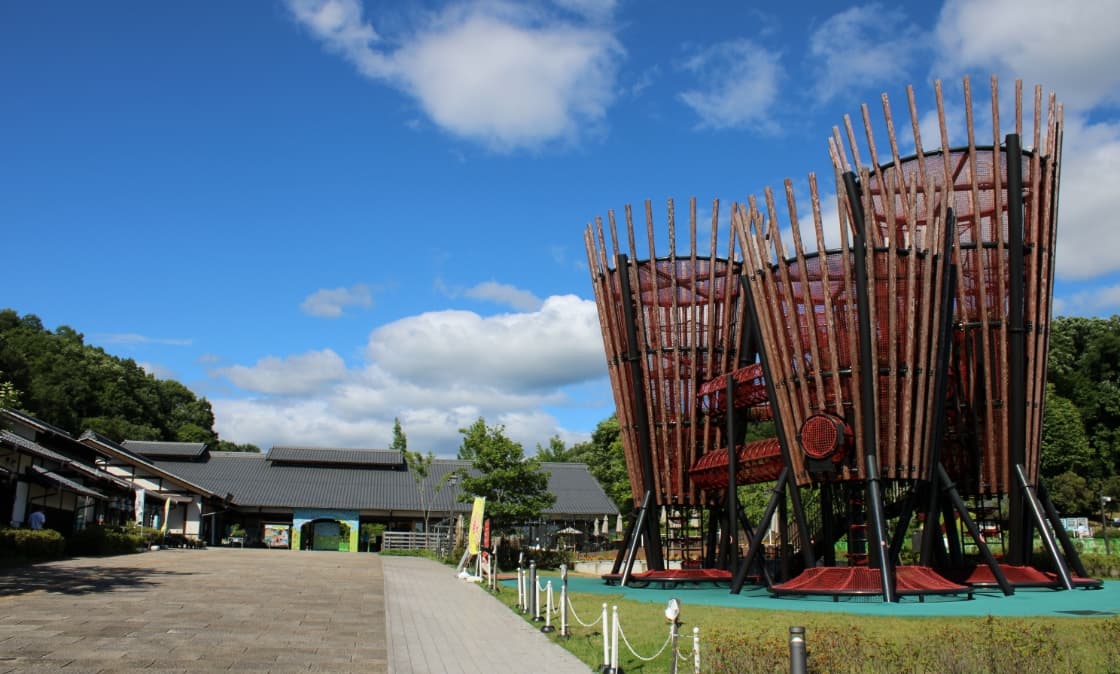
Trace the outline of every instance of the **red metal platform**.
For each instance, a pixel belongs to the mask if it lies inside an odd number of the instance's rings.
[[[807,570],[789,581],[771,587],[770,591],[777,596],[803,596],[810,595],[831,596],[835,602],[844,596],[881,596],[883,592],[879,569],[867,567],[817,567]],[[967,595],[970,600],[974,591],[970,586],[955,583],[940,575],[933,568],[920,566],[897,566],[895,572],[896,593],[901,596],[918,596],[920,601],[926,595]]]

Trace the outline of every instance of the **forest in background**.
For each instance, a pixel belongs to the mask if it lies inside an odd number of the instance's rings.
[[[156,378],[132,360],[110,355],[100,348],[85,344],[83,335],[68,326],[61,326],[52,332],[33,314],[20,315],[12,309],[0,310],[0,405],[21,410],[75,435],[91,430],[117,441],[134,440],[194,442],[206,443],[211,450],[259,452],[259,448],[251,444],[239,444],[221,439],[214,430],[214,416],[209,401],[199,397],[178,381]]]
[[[0,405],[20,409],[73,433],[90,429],[114,439],[204,442],[214,451],[260,451],[257,446],[221,439],[213,429],[214,418],[210,403],[179,382],[155,377],[133,361],[108,354],[103,349],[86,344],[82,334],[65,325],[48,331],[37,316],[0,309]],[[1066,514],[1094,514],[1103,494],[1120,501],[1120,315],[1109,318],[1060,317],[1052,320],[1046,404],[1042,444],[1041,473],[1057,506]],[[590,439],[567,447],[557,436],[536,448],[539,460],[584,462],[624,513],[631,509],[630,490],[617,419],[614,415],[598,424]],[[753,438],[765,433],[765,429],[751,429]]]

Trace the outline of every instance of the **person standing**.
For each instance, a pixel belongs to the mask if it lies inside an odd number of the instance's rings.
[[[41,509],[36,509],[29,517],[29,525],[32,530],[41,530],[45,524],[46,518],[45,514],[43,513]]]

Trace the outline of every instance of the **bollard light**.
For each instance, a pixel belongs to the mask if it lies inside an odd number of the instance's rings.
[[[789,628],[790,658],[790,670],[791,674],[807,674],[807,655],[805,639],[805,628],[801,626],[794,626]]]
[[[668,602],[665,612],[665,616],[669,622],[679,624],[680,608],[680,600],[677,598],[671,598]]]
[[[668,602],[665,612],[665,616],[670,623],[670,640],[672,645],[671,652],[670,674],[677,674],[677,665],[679,657],[679,649],[678,644],[680,620],[680,602],[678,598],[671,598]]]

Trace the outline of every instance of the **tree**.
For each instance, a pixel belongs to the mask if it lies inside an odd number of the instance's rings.
[[[515,524],[538,520],[543,510],[555,503],[555,496],[548,491],[548,473],[542,472],[539,459],[526,459],[522,446],[506,437],[504,426],[488,427],[482,417],[469,427],[460,429],[463,439],[459,452],[459,458],[469,457],[475,473],[463,478],[460,500],[466,502],[480,496],[486,498],[486,511],[495,532],[508,532]]]
[[[404,455],[407,466],[416,486],[421,505],[421,510],[423,514],[424,532],[429,531],[430,502],[428,498],[428,492],[432,490],[430,483],[431,473],[431,465],[435,457],[430,451],[425,455],[405,449]]]
[[[393,438],[389,448],[401,452],[403,457],[407,451],[407,438],[403,431],[399,418],[395,416],[394,421]]]
[[[1075,317],[1056,318],[1051,324],[1050,356],[1048,362],[1048,373],[1056,394],[1069,400],[1076,406],[1083,421],[1086,435],[1095,458],[1093,465],[1079,468],[1090,476],[1106,477],[1120,472],[1120,315],[1108,319]]]
[[[577,443],[570,451],[570,461],[586,463],[589,470],[622,513],[627,516],[633,510],[634,504],[633,494],[617,415],[613,415],[597,425],[589,442]]]
[[[249,443],[244,443],[238,444],[228,441],[222,440],[218,440],[215,444],[210,446],[211,451],[239,452],[252,453],[261,453],[259,446]]]
[[[0,370],[5,374],[0,380],[0,404],[17,405],[27,412],[75,434],[88,429],[96,431],[114,440],[150,440],[204,442],[214,450],[260,451],[251,445],[235,445],[220,440],[213,429],[214,417],[210,403],[177,381],[157,379],[134,361],[110,355],[102,349],[85,344],[81,333],[63,324],[53,332],[45,329],[39,318],[30,314],[21,317],[13,309],[0,310]],[[18,401],[13,402],[9,391],[19,393]]]
[[[1067,471],[1047,481],[1048,490],[1054,505],[1061,513],[1068,515],[1083,515],[1092,513],[1096,502],[1096,498],[1086,479],[1071,471]]]
[[[429,530],[429,523],[431,508],[431,500],[429,494],[433,496],[439,493],[451,475],[451,473],[446,474],[433,484],[431,467],[435,457],[430,450],[426,455],[408,450],[407,445],[407,439],[398,417],[394,419],[393,439],[390,448],[401,452],[402,456],[415,483],[420,501],[423,515],[423,529],[426,534]]]
[[[1072,401],[1057,394],[1053,384],[1047,384],[1041,444],[1040,472],[1043,477],[1048,478],[1055,477],[1067,471],[1073,471],[1085,477],[1095,476],[1100,466],[1091,449],[1080,413]]]
[[[557,434],[550,438],[548,447],[543,447],[539,442],[536,446],[536,456],[539,461],[546,462],[570,462],[572,450],[567,447],[563,441]]]
[[[0,372],[0,407],[9,408],[17,408],[19,404],[20,398],[19,392],[13,383],[4,378],[2,370]]]

